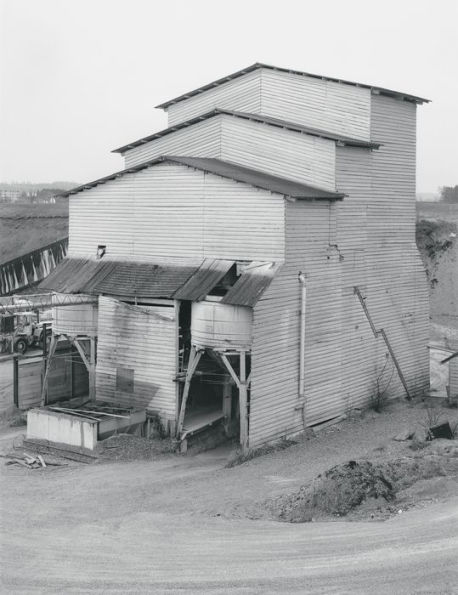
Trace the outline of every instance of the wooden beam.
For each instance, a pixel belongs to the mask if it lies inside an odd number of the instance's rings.
[[[185,385],[184,386],[179,415],[177,425],[176,432],[176,436],[179,440],[182,432],[186,408],[187,400],[188,399],[191,381],[200,359],[202,355],[202,350],[197,351],[193,345],[191,348],[188,365],[186,373]]]
[[[240,381],[235,372],[226,355],[221,353],[221,357],[227,368],[231,376],[236,384],[239,389],[240,387]]]
[[[90,337],[90,358],[89,381],[89,396],[90,400],[95,401],[96,399],[96,342],[94,337]]]
[[[78,340],[72,337],[68,337],[71,343],[75,346],[79,353],[82,359],[84,364],[89,372],[90,372],[90,364],[87,358],[87,355],[83,348],[80,344]]]
[[[226,436],[230,436],[232,413],[232,380],[230,375],[226,375],[223,385],[223,403],[224,427],[225,432]]]
[[[240,417],[240,443],[242,448],[242,452],[246,453],[248,446],[248,420],[247,397],[246,367],[246,351],[240,351],[240,376],[239,395]]]
[[[46,404],[48,390],[49,372],[51,366],[51,362],[54,355],[59,337],[59,335],[53,334],[52,336],[47,362],[46,368],[44,376],[43,381],[41,396],[41,406],[45,406]]]

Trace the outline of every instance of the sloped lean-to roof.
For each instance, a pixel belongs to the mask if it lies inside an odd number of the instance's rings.
[[[227,115],[235,118],[247,120],[278,128],[281,128],[299,133],[334,141],[342,145],[375,149],[377,149],[381,146],[379,142],[365,141],[305,126],[280,119],[261,115],[218,108],[204,114],[180,123],[127,144],[112,151],[114,153],[118,153],[123,154],[129,150],[177,131],[199,123],[219,115]]]
[[[157,108],[166,109],[171,105],[187,99],[205,91],[223,84],[231,80],[235,79],[255,70],[263,68],[286,73],[313,78],[369,89],[374,92],[399,99],[416,103],[422,103],[429,102],[430,100],[413,95],[381,87],[316,74],[290,69],[277,67],[261,63],[256,63],[243,69],[207,84],[177,97],[156,106]]]
[[[170,298],[196,270],[197,266],[167,266],[150,263],[79,259],[65,259],[40,285],[40,289],[49,290],[64,293],[80,293],[94,295],[106,294],[126,298]]]
[[[161,163],[167,162],[192,168],[249,185],[261,189],[296,199],[323,200],[337,200],[346,197],[343,193],[329,191],[276,176],[257,170],[213,158],[202,158],[175,156],[162,156],[157,158],[129,168],[80,186],[61,194],[60,196],[69,196],[86,190],[128,174],[134,173]]]
[[[61,293],[77,293],[93,295],[107,295],[129,300],[138,299],[171,299],[199,301],[205,298],[219,282],[235,262],[231,260],[205,259],[199,266],[183,264],[177,265],[99,260],[95,261],[81,258],[67,258],[39,285],[40,291],[53,291]],[[247,263],[241,275],[221,301],[234,305],[254,306],[270,283],[279,267],[273,262],[253,262]]]

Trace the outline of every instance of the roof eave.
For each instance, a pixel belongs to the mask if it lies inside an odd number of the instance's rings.
[[[318,188],[303,184],[301,185],[307,188],[307,192],[288,192],[278,186],[278,182],[289,183],[293,181],[266,174],[274,182],[273,187],[269,187],[267,183],[264,185],[256,183],[252,181],[248,181],[242,176],[238,178],[227,173],[222,173],[202,164],[197,164],[191,160],[195,158],[164,155],[143,163],[136,165],[74,188],[67,191],[58,196],[67,197],[79,193],[110,181],[112,181],[129,173],[136,173],[142,170],[163,162],[167,162],[198,170],[227,179],[246,184],[252,187],[283,196],[288,196],[294,199],[309,200],[336,200],[344,198],[345,194],[339,193],[329,192],[324,189]],[[246,170],[243,166],[238,166],[239,169]],[[255,172],[258,173],[265,174],[265,172]],[[256,170],[250,170],[251,173]]]
[[[373,149],[378,149],[382,144],[375,141],[366,141],[337,135],[322,130],[310,128],[295,123],[257,114],[242,112],[220,108],[215,109],[190,119],[137,140],[129,143],[111,151],[113,153],[123,154],[130,150],[156,140],[174,132],[193,125],[219,115],[226,115],[238,118],[252,121],[275,127],[281,127],[308,135],[328,140],[344,146],[348,146]]]
[[[417,96],[385,88],[332,77],[285,68],[277,67],[263,63],[258,62],[245,68],[188,92],[155,106],[155,108],[166,110],[170,106],[195,96],[217,86],[244,75],[257,69],[263,68],[317,79],[369,89],[375,93],[389,96],[406,101],[414,102],[418,104],[429,103],[431,100]]]

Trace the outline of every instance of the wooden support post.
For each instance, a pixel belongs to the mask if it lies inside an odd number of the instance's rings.
[[[238,377],[228,359],[227,354],[222,353],[221,357],[230,374],[237,386],[239,391],[240,428],[240,443],[244,454],[248,449],[248,395],[248,388],[251,381],[251,372],[247,379],[246,374],[246,351],[241,351],[237,354],[240,358],[240,378]]]
[[[246,366],[246,351],[240,351],[240,377],[239,392],[240,414],[240,443],[242,448],[242,452],[245,453],[248,447],[248,421],[247,398]]]
[[[228,374],[224,380],[223,387],[223,396],[222,394],[223,402],[222,407],[224,418],[224,428],[226,436],[230,436],[231,432],[232,405],[232,382],[231,378]]]
[[[89,397],[91,401],[96,401],[96,345],[95,338],[91,336],[90,341],[90,357],[89,380]]]
[[[191,348],[188,365],[186,372],[185,382],[183,392],[178,420],[177,424],[176,433],[176,438],[179,440],[182,432],[187,401],[189,394],[190,386],[193,375],[196,369],[202,354],[201,350],[197,351],[193,345]]]
[[[42,390],[41,397],[41,405],[42,407],[46,405],[48,390],[49,373],[52,361],[56,348],[59,337],[59,335],[53,334],[52,337],[48,355],[47,360],[45,372],[43,380]]]
[[[89,379],[89,397],[91,401],[95,401],[96,393],[96,369],[95,338],[91,337],[90,338],[80,339],[72,337],[68,337],[71,342],[77,349],[88,371]],[[87,354],[81,342],[83,340],[90,340],[90,353]]]
[[[16,354],[13,358],[13,372],[14,394],[14,404],[18,409],[19,407],[19,370],[18,357]]]

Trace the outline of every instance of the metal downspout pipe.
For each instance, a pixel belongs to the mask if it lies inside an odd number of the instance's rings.
[[[300,350],[299,359],[300,357],[299,366],[299,393],[300,407],[302,410],[303,424],[305,430],[305,404],[306,406],[305,397],[305,333],[306,311],[306,297],[307,293],[306,282],[306,277],[304,273],[300,272],[298,278],[301,285],[301,298],[300,321]]]

